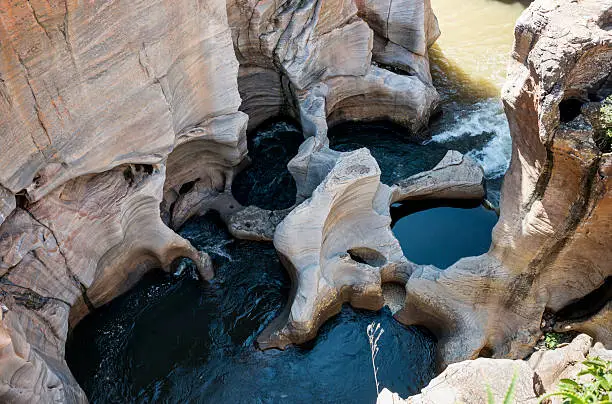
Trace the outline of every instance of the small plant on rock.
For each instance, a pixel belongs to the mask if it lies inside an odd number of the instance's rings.
[[[612,95],[610,95],[602,102],[600,110],[601,118],[602,125],[605,130],[606,136],[608,139],[612,139]]]
[[[561,379],[558,386],[558,391],[542,396],[539,401],[540,403],[545,400],[551,397],[561,397],[563,404],[588,404],[592,403],[607,404],[612,404],[612,362],[596,358],[590,358],[582,363],[586,368],[578,373],[576,380],[568,379]]]
[[[563,339],[563,335],[559,333],[553,332],[549,332],[545,334],[545,338],[544,343],[547,349],[554,349],[561,343]]]
[[[375,362],[376,357],[379,351],[378,342],[381,336],[384,332],[384,330],[379,323],[373,322],[367,326],[367,334],[369,342],[371,349],[371,358],[376,386],[377,394],[380,394],[379,384],[377,374],[378,369]]]

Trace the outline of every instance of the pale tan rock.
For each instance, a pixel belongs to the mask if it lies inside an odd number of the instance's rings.
[[[265,349],[274,347],[283,349],[290,344],[299,344],[313,338],[323,322],[340,311],[342,304],[347,302],[355,307],[378,310],[385,304],[382,283],[405,283],[418,266],[407,261],[391,229],[390,204],[405,199],[449,199],[468,198],[470,191],[473,200],[482,200],[484,193],[482,168],[470,159],[451,150],[433,170],[413,176],[402,185],[390,187],[380,182],[380,170],[375,160],[366,149],[345,153],[330,150],[314,136],[303,142],[297,157],[288,164],[297,181],[298,197],[311,196],[291,211],[277,227],[274,236],[274,245],[292,279],[292,293],[286,309],[258,337],[259,346]],[[310,191],[317,181],[321,181],[314,190]]]
[[[522,358],[529,354],[541,334],[540,323],[545,309],[557,311],[577,301],[602,286],[612,272],[610,249],[605,247],[612,244],[612,195],[610,191],[611,155],[602,153],[593,140],[593,129],[585,117],[579,115],[571,122],[563,102],[572,97],[585,99],[605,93],[605,78],[612,70],[612,34],[603,28],[609,19],[612,2],[589,0],[581,2],[544,0],[533,3],[517,22],[515,46],[503,97],[513,139],[512,161],[503,186],[500,219],[493,232],[493,242],[489,252],[479,257],[463,259],[444,271],[429,266],[414,272],[407,284],[406,306],[395,316],[404,323],[425,325],[439,338],[438,355],[441,366],[480,355],[498,357]]]
[[[505,396],[512,380],[516,376],[516,380],[514,392],[514,402],[527,403],[537,403],[539,395],[545,393],[537,376],[525,361],[517,360],[480,358],[478,359],[452,364],[441,374],[432,380],[422,391],[419,395],[413,396],[404,401],[406,403],[427,404],[466,403],[488,403],[487,386],[490,390],[495,402],[503,402]]]
[[[609,302],[595,314],[588,318],[584,319],[558,321],[554,324],[553,329],[558,332],[562,332],[575,331],[585,333],[592,336],[597,341],[607,347],[612,349],[612,301],[607,301]]]
[[[228,1],[228,13],[237,55],[241,65],[239,83],[241,95],[245,101],[242,108],[252,119],[249,129],[279,113],[285,113],[300,120],[305,135],[326,138],[327,126],[346,120],[390,119],[418,133],[426,126],[432,110],[436,108],[439,98],[432,84],[428,69],[427,49],[437,37],[437,24],[428,1],[395,1],[390,34],[392,38],[407,40],[405,44],[418,54],[400,46],[401,51],[387,51],[388,56],[403,61],[394,65],[404,65],[407,72],[418,72],[415,76],[395,74],[372,64],[372,52],[374,44],[373,23],[367,17],[365,22],[357,16],[357,6],[350,0],[317,1],[284,1],[281,7],[273,1]]]
[[[11,373],[18,370],[13,367],[0,367],[0,379],[6,382],[2,389],[8,397],[15,397],[21,385],[27,384],[31,391],[15,402],[27,402],[30,396],[46,393],[48,375],[52,374],[60,380],[53,383],[64,394],[74,394],[82,398],[83,394],[70,375],[64,360],[64,351],[69,319],[73,325],[91,310],[104,304],[133,286],[148,269],[158,267],[169,270],[173,261],[181,257],[192,258],[204,279],[212,278],[211,262],[207,255],[196,250],[161,221],[159,206],[161,201],[165,174],[165,166],[122,166],[101,174],[83,176],[65,183],[41,200],[22,209],[18,207],[0,227],[0,294],[8,299],[2,302],[18,316],[19,327],[11,321],[9,333],[18,335],[39,355],[31,358],[25,357],[27,372]],[[73,402],[69,396],[58,401]],[[53,402],[41,396],[41,402]]]
[[[410,177],[396,183],[394,187],[392,202],[408,200],[444,199],[455,200],[467,199],[476,200],[484,198],[484,173],[482,167],[469,157],[455,151],[449,151],[444,157],[433,169]]]
[[[0,184],[14,193],[26,188],[29,200],[37,201],[63,183],[78,176],[107,170],[125,163],[155,164],[161,162],[173,148],[176,134],[213,117],[236,112],[240,102],[236,80],[238,65],[235,58],[223,0],[196,3],[186,0],[175,1],[170,9],[160,0],[150,0],[140,3],[70,2],[3,2],[0,8],[0,37],[3,43],[0,70],[2,77],[0,104]]]
[[[402,70],[407,74],[416,75],[423,82],[431,85],[432,80],[429,67],[428,49],[441,34],[429,0],[359,0],[355,2],[359,10],[359,16],[363,18],[374,31],[373,60],[378,63]]]
[[[0,186],[0,226],[16,207],[16,200],[14,195],[9,191],[4,188],[5,187]]]
[[[565,378],[569,378],[573,379],[582,368],[581,364],[588,356],[594,340],[586,334],[582,334],[578,336],[568,345],[551,350],[543,350],[534,352],[529,359],[528,363],[531,367],[539,376],[546,391],[551,392],[555,391],[557,385],[560,379]]]
[[[41,353],[27,341],[26,336],[22,328],[22,320],[18,311],[3,311],[0,323],[0,384],[0,401],[8,403],[57,403],[61,402],[76,403],[86,403],[87,399],[70,372],[62,356],[53,361],[53,366],[49,366],[50,361],[48,357]],[[2,297],[1,301],[3,305],[9,302],[10,298]]]
[[[353,152],[341,154],[336,163],[325,179],[314,191],[312,197],[298,206],[278,225],[274,237],[274,244],[292,279],[293,289],[288,307],[258,337],[259,346],[265,349],[273,347],[284,349],[288,344],[305,342],[315,336],[319,326],[327,319],[340,311],[343,302],[349,302],[355,307],[377,310],[383,306],[381,283],[381,271],[388,267],[402,265],[406,262],[398,242],[393,236],[390,229],[390,216],[383,211],[377,214],[376,209],[388,209],[389,188],[379,182],[380,171],[376,162],[365,148]],[[383,199],[387,195],[387,204],[376,204],[379,198]]]

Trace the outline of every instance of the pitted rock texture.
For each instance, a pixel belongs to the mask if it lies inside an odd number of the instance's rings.
[[[411,177],[399,185],[388,186],[380,182],[380,170],[375,160],[366,149],[344,153],[333,151],[313,137],[306,140],[289,166],[295,177],[299,196],[311,192],[312,196],[293,209],[277,227],[274,236],[274,244],[292,279],[293,289],[287,308],[257,337],[260,348],[284,348],[290,344],[299,344],[314,338],[322,323],[339,312],[343,303],[349,302],[353,307],[380,310],[384,304],[382,284],[388,282],[405,284],[410,275],[419,267],[406,259],[391,229],[390,204],[404,200],[433,199],[466,199],[481,200],[484,196],[484,173],[477,163],[455,151],[450,151],[434,169]],[[319,182],[313,192],[309,190]]]
[[[481,355],[499,358],[522,358],[529,354],[541,334],[540,325],[545,310],[555,313],[571,304],[575,304],[605,284],[612,273],[612,252],[607,246],[612,245],[612,196],[610,179],[612,155],[599,149],[594,139],[595,130],[580,106],[588,101],[598,103],[612,92],[609,78],[612,71],[612,1],[587,0],[580,2],[543,0],[534,2],[519,19],[508,79],[503,91],[503,100],[513,139],[512,162],[504,182],[501,201],[501,217],[494,230],[491,250],[483,256],[463,259],[444,271],[428,266],[414,272],[407,284],[406,305],[395,315],[402,323],[426,325],[438,338],[438,359],[442,366]],[[598,301],[591,310],[602,307]]]

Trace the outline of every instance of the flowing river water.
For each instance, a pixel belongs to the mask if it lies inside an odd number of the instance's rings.
[[[66,354],[70,368],[93,403],[141,402],[300,403],[373,403],[377,399],[365,327],[373,321],[381,323],[385,331],[379,343],[378,376],[381,385],[406,396],[417,393],[434,375],[434,341],[424,329],[403,326],[394,320],[388,307],[375,314],[344,307],[341,313],[326,323],[314,341],[285,351],[259,351],[254,343],[258,334],[286,303],[291,283],[271,244],[233,240],[214,213],[189,221],[179,232],[196,247],[209,253],[214,260],[216,276],[211,283],[201,283],[188,263],[173,275],[152,271],[132,290],[85,318],[69,335]],[[509,163],[511,140],[498,96],[512,40],[513,24],[525,5],[508,0],[431,0],[443,34],[431,52],[433,78],[442,98],[443,115],[432,123],[432,140],[422,145],[405,142],[401,129],[381,123],[339,125],[330,131],[331,147],[343,151],[367,146],[382,168],[382,181],[388,183],[433,167],[450,148],[469,154],[483,165],[487,177],[488,199],[497,204],[502,177]],[[415,205],[393,207],[394,231],[407,257],[418,263],[433,264],[445,269],[460,257],[481,254],[489,248],[491,230],[497,219],[495,213],[478,206],[437,206],[431,210]],[[233,189],[239,202],[274,209],[291,206],[296,188],[285,166],[303,139],[299,129],[289,121],[268,123],[249,138],[249,152],[255,163],[236,179]]]

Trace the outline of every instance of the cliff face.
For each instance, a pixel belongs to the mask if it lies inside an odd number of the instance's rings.
[[[391,3],[311,0],[265,1],[146,0],[137,2],[0,0],[0,299],[3,308],[0,326],[0,402],[78,402],[87,401],[64,362],[64,345],[68,329],[89,312],[132,287],[149,268],[160,267],[168,271],[178,257],[192,258],[204,280],[213,276],[209,258],[172,231],[192,215],[211,209],[220,210],[234,233],[242,237],[270,239],[275,226],[286,213],[277,213],[261,223],[263,237],[254,229],[246,230],[241,221],[261,216],[261,209],[241,207],[231,196],[231,179],[246,164],[246,130],[279,113],[292,115],[303,123],[305,135],[326,143],[327,122],[354,119],[393,119],[419,134],[438,100],[428,72],[427,46],[434,41],[438,30],[430,6],[419,0],[393,1],[393,6],[407,11],[384,23]],[[396,41],[400,32],[410,32],[410,41]],[[372,64],[377,62],[401,75]],[[369,100],[376,108],[365,107]]]
[[[494,230],[492,248],[484,256],[464,259],[445,271],[425,267],[416,271],[408,281],[406,303],[398,318],[408,324],[422,324],[434,331],[440,340],[440,358],[443,365],[478,355],[519,358],[528,354],[540,335],[542,318],[545,310],[556,314],[563,327],[555,327],[563,331],[574,328],[595,331],[596,337],[608,344],[612,343],[610,331],[609,280],[612,273],[612,197],[610,180],[612,157],[597,146],[596,114],[604,98],[612,93],[611,77],[612,69],[612,2],[608,1],[540,1],[533,3],[517,22],[515,43],[507,81],[502,94],[513,140],[512,162],[503,187],[500,219]],[[570,312],[581,316],[572,321],[563,316]],[[608,327],[601,326],[607,317]]]

